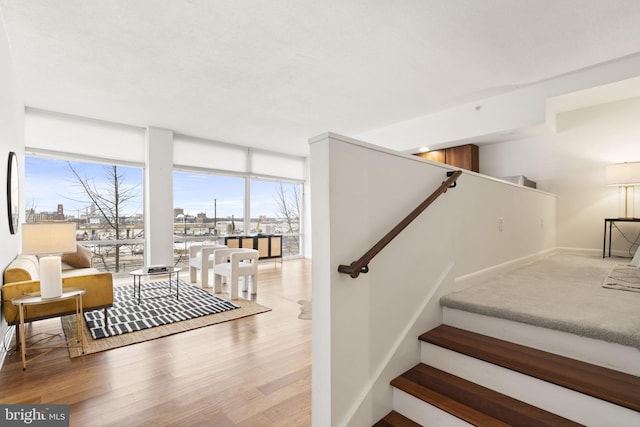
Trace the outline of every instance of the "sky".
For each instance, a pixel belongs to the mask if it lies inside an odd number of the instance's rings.
[[[57,210],[57,205],[63,203],[66,215],[76,216],[85,212],[90,205],[86,196],[73,174],[69,165],[76,169],[81,177],[95,183],[96,187],[109,186],[107,174],[111,166],[102,164],[83,162],[70,162],[62,160],[25,156],[25,183],[24,188],[26,209],[34,208],[36,212],[52,212]],[[178,172],[174,172],[174,207],[184,209],[185,214],[193,216],[204,211],[210,219],[214,217],[214,199],[216,207],[216,216],[224,219],[233,215],[237,218],[243,218],[244,179],[239,177]],[[276,216],[277,206],[273,196],[278,184],[270,181],[251,180],[251,203],[252,217],[263,215],[271,217]],[[125,216],[142,213],[143,201],[143,169],[123,166],[118,166],[118,172],[123,176],[122,185],[126,188],[134,188],[138,194],[124,206]]]

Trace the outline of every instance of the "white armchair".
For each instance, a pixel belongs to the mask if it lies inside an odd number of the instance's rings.
[[[224,245],[214,244],[208,244],[204,245],[192,245],[189,249],[189,259],[190,281],[191,283],[198,281],[197,272],[200,271],[200,280],[202,288],[209,287],[208,283],[208,275],[209,269],[212,269],[214,265],[214,257],[213,255],[216,250],[225,249],[228,247]]]
[[[222,277],[226,278],[230,299],[238,299],[239,278],[243,276],[243,290],[249,290],[248,282],[251,282],[250,294],[257,294],[258,278],[257,279],[259,251],[252,249],[235,248],[237,249],[219,249],[214,252],[214,291],[218,293],[222,292]]]

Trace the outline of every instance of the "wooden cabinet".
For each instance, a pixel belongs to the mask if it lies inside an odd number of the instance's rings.
[[[446,163],[446,150],[432,150],[434,151],[430,151],[423,153],[418,153],[417,155],[428,160],[429,160],[442,163]]]
[[[463,145],[446,149],[446,164],[459,167],[476,172],[479,172],[479,151],[478,146],[471,144]]]
[[[470,144],[460,146],[452,147],[441,150],[435,150],[424,153],[415,154],[426,159],[443,163],[469,170],[476,172],[479,172],[479,150],[478,145]]]
[[[276,235],[271,235],[269,236],[230,236],[224,238],[224,244],[231,248],[246,248],[259,250],[259,259],[282,258],[282,236]]]

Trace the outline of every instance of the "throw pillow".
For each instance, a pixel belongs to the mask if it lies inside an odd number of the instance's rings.
[[[80,245],[76,245],[76,252],[62,255],[62,262],[67,264],[75,268],[91,268],[91,253],[90,249]]]

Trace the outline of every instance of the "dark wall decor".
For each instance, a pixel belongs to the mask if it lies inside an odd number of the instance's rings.
[[[17,158],[15,151],[9,152],[7,171],[7,204],[9,228],[11,234],[15,234],[18,230],[19,218],[19,178]]]

